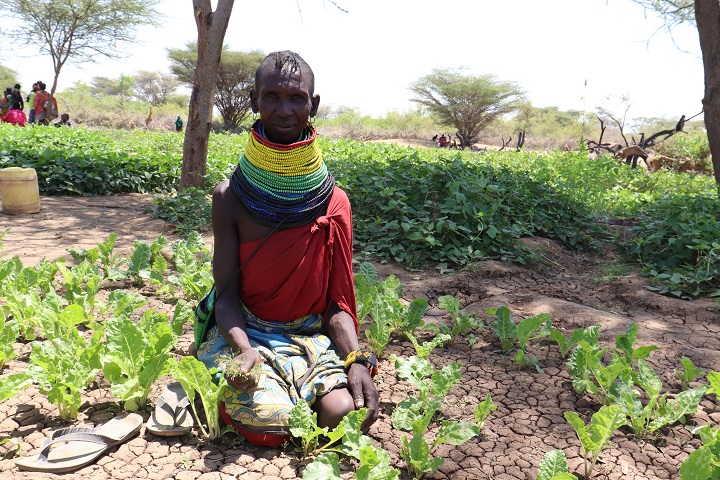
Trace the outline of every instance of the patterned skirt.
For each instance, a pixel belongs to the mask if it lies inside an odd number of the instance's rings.
[[[289,412],[302,397],[312,406],[317,398],[336,388],[347,386],[347,380],[343,364],[329,338],[322,333],[322,315],[316,314],[288,323],[265,322],[245,310],[247,336],[251,344],[265,360],[257,389],[253,392],[239,391],[232,387],[228,388],[223,399],[225,411],[235,424],[247,431],[274,434],[287,434],[289,430]],[[230,347],[220,333],[218,327],[214,327],[207,332],[205,343],[201,344],[197,356],[209,368],[218,368],[217,356],[231,353]]]

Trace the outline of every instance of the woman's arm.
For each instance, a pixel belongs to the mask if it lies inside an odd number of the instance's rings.
[[[364,407],[368,408],[367,416],[361,427],[364,432],[378,419],[378,410],[379,396],[375,385],[367,367],[362,364],[354,363],[348,371],[348,387],[351,393],[356,409]],[[360,349],[356,328],[352,317],[333,303],[327,313],[328,317],[326,324],[327,333],[337,350],[342,360],[351,352]]]
[[[250,344],[246,331],[246,324],[239,296],[241,277],[238,273],[239,263],[239,241],[237,223],[239,205],[226,180],[216,187],[213,193],[212,210],[212,220],[214,240],[213,275],[219,297],[216,299],[215,316],[219,330],[233,351],[238,354],[235,359],[239,364],[240,372],[248,372],[258,362],[262,361],[262,357]],[[255,389],[255,378],[236,377],[228,378],[228,382],[237,389],[245,391]]]

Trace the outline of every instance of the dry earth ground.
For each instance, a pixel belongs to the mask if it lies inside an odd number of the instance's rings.
[[[382,278],[394,273],[402,281],[407,301],[419,296],[429,299],[428,320],[448,321],[436,304],[440,295],[453,295],[461,300],[463,308],[490,320],[484,309],[508,305],[516,320],[544,312],[551,314],[554,325],[568,334],[572,329],[602,323],[601,341],[607,344],[633,321],[639,325],[638,345],[656,344],[662,348],[652,353],[649,362],[660,375],[667,390],[677,393],[681,386],[672,371],[681,367],[677,359],[685,355],[707,371],[720,369],[720,319],[717,302],[706,299],[689,302],[660,296],[645,289],[648,281],[634,274],[598,281],[606,272],[605,268],[614,258],[612,251],[595,255],[574,253],[546,239],[535,238],[525,240],[545,258],[543,264],[530,268],[495,262],[483,262],[474,269],[442,277],[431,271],[409,272],[392,265],[376,265]],[[563,412],[576,411],[586,420],[599,407],[592,399],[575,394],[557,347],[548,343],[533,346],[530,352],[537,356],[545,373],[519,368],[511,357],[501,356],[495,337],[486,328],[475,332],[478,340],[472,348],[464,338],[453,345],[435,350],[432,359],[437,369],[455,360],[463,362],[462,378],[440,408],[443,416],[452,420],[471,419],[475,405],[489,393],[498,407],[487,420],[482,435],[458,447],[442,446],[436,451],[446,462],[431,479],[534,479],[543,454],[553,449],[564,449],[573,473],[582,474],[581,448],[575,432],[563,418]],[[194,433],[183,437],[155,437],[143,428],[138,436],[115,449],[90,466],[61,476],[18,472],[12,458],[0,461],[4,479],[223,479],[300,479],[303,465],[290,449],[265,449],[238,442],[228,435],[218,442],[206,443]],[[116,250],[127,255],[134,239],[154,240],[159,234],[173,239],[166,224],[144,213],[152,198],[143,194],[93,198],[41,198],[42,210],[39,214],[19,216],[0,215],[0,230],[12,228],[3,240],[5,256],[19,255],[26,265],[33,265],[41,258],[69,257],[65,249],[71,246],[94,247],[112,232],[120,234]],[[678,467],[699,444],[682,424],[664,430],[652,441],[636,439],[627,429],[614,434],[611,447],[603,452],[592,478],[618,480],[679,479]],[[58,420],[56,408],[33,385],[19,395],[0,404],[0,437],[11,437],[20,443],[22,455],[36,455],[44,438],[53,430],[72,425]],[[397,337],[386,350],[376,382],[381,396],[381,416],[369,433],[375,443],[390,452],[395,467],[405,472],[399,454],[401,433],[391,429],[390,416],[395,405],[413,393],[411,387],[396,378],[393,365],[386,358],[392,354],[407,356],[415,353],[410,343]],[[84,404],[74,426],[97,426],[122,410],[103,383],[84,393]],[[720,424],[720,403],[707,395],[689,424]],[[27,366],[30,351],[29,344],[15,344],[20,357],[10,363],[3,373],[20,372]],[[192,336],[189,326],[175,350],[177,356],[189,354]],[[150,306],[169,313],[172,307],[155,300]],[[0,455],[14,450],[14,444],[0,445]],[[147,421],[151,407],[141,413]]]

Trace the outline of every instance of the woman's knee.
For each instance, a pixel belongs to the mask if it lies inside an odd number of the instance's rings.
[[[347,389],[342,389],[338,390],[334,390],[318,399],[315,405],[318,416],[318,425],[321,427],[335,428],[346,415],[355,409],[352,397]]]

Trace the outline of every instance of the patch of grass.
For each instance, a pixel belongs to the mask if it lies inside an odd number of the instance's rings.
[[[597,283],[607,283],[612,282],[623,276],[627,276],[630,271],[630,265],[621,261],[613,261],[602,266],[600,270],[600,275],[592,279]]]

